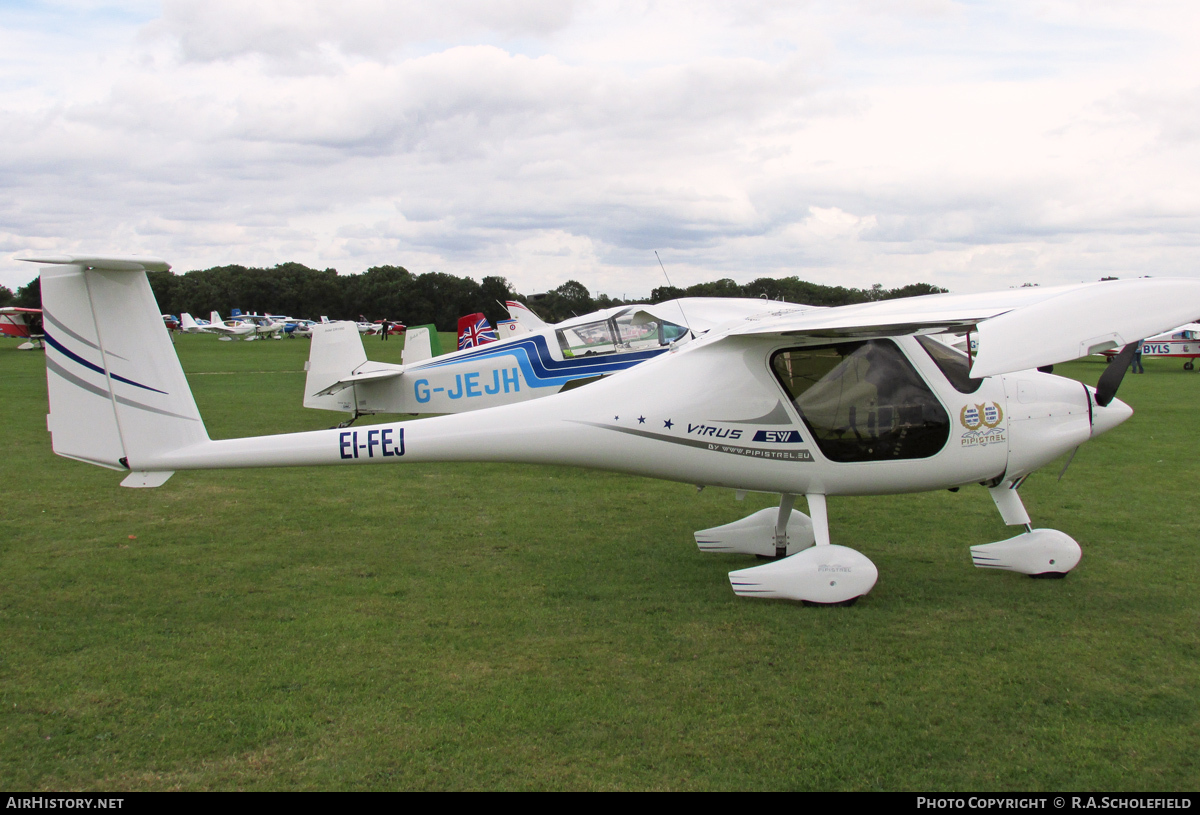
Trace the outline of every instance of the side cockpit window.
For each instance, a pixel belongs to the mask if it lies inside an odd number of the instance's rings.
[[[557,335],[564,357],[574,357],[613,353],[617,350],[617,339],[614,335],[612,325],[605,320],[557,330]]]
[[[956,390],[965,394],[975,393],[982,384],[982,379],[970,377],[970,365],[967,355],[945,343],[928,336],[917,336],[917,341],[928,354],[943,374]]]
[[[649,350],[665,347],[687,332],[687,328],[659,320],[634,309],[630,309],[614,318],[566,327],[556,331],[558,342],[565,358]]]
[[[942,449],[949,437],[949,415],[895,343],[883,339],[781,350],[771,357],[772,369],[810,429],[816,443],[826,458],[838,462],[853,462],[921,458],[932,456]]]
[[[658,347],[662,344],[660,338],[660,331],[661,327],[659,321],[644,317],[640,313],[630,310],[614,319],[623,349],[632,350],[641,350]]]
[[[645,350],[669,345],[687,332],[687,328],[655,317],[637,308],[632,308],[612,319],[621,340],[622,350]]]

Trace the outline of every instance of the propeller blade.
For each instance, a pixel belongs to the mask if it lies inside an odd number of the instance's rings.
[[[1142,340],[1127,344],[1114,358],[1098,380],[1095,393],[1095,401],[1099,406],[1104,407],[1111,403],[1131,363],[1135,351],[1140,347]]]
[[[1073,460],[1079,449],[1078,446],[1073,449],[1058,476],[1058,481],[1061,481],[1067,470],[1073,461]]]

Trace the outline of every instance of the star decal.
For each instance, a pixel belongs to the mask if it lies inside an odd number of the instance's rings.
[[[664,427],[670,430],[673,426],[673,422],[669,419],[664,422]]]
[[[644,424],[645,422],[645,417],[643,416],[639,416],[638,420],[639,424]]]
[[[615,415],[614,417],[614,421],[615,421],[619,420],[619,416]]]

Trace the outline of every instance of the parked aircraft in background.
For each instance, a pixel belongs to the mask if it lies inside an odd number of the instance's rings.
[[[406,332],[406,325],[400,321],[386,320],[389,324],[389,336],[395,336]],[[371,333],[381,334],[385,319],[374,320],[375,331]]]
[[[498,339],[507,339],[522,333],[528,333],[528,330],[521,326],[515,319],[510,318],[503,320],[499,320],[496,325],[496,333]]]
[[[288,337],[300,337],[311,338],[313,326],[319,324],[315,321],[311,320],[292,320],[289,318],[284,330]]]
[[[1143,340],[1141,344],[1142,358],[1167,357],[1184,359],[1183,368],[1189,372],[1195,369],[1194,359],[1200,356],[1200,323],[1191,322],[1174,329]],[[1109,351],[1104,354],[1111,361],[1116,356],[1115,352]]]
[[[0,311],[0,335],[25,339],[29,341],[19,345],[17,350],[30,350],[42,347],[42,309],[15,307],[2,307]]]
[[[279,318],[266,315],[250,314],[252,315],[241,315],[238,319],[241,323],[253,326],[254,338],[266,338],[281,339],[289,318]],[[231,321],[226,321],[227,326]],[[252,337],[244,337],[248,340]]]
[[[241,319],[216,322],[217,328],[213,329],[213,321],[197,320],[185,312],[180,315],[179,330],[185,333],[212,333],[225,334],[232,338],[239,336],[249,339],[251,334],[259,336],[266,334],[311,337],[311,327],[318,323],[311,320],[298,320],[288,317],[269,315],[261,318],[253,315],[242,315]],[[212,318],[219,320],[219,314],[213,311]]]
[[[501,334],[502,339],[510,334],[531,333],[550,327],[527,306],[519,301],[509,300],[504,303],[510,315],[510,321],[504,321],[508,333]]]
[[[127,472],[125,487],[160,487],[176,470],[277,466],[388,464],[434,461],[488,461],[575,465],[739,490],[781,493],[780,506],[695,535],[703,549],[775,555],[775,562],[729,573],[736,594],[829,604],[853,602],[871,590],[879,573],[864,553],[830,542],[827,497],[941,490],[983,483],[1006,524],[1025,528],[1010,540],[971,547],[976,566],[1043,576],[1064,576],[1080,561],[1080,546],[1060,530],[1033,529],[1016,490],[1031,472],[1126,420],[1133,411],[1114,396],[1137,342],[1200,312],[1200,279],[1153,278],[964,295],[937,295],[818,310],[782,307],[726,324],[612,378],[558,396],[468,413],[347,430],[333,430],[211,441],[161,319],[144,270],[168,267],[156,259],[54,256],[42,270],[52,442],[56,454]],[[1125,346],[1095,388],[1033,368]],[[981,335],[980,350],[972,362],[929,334],[968,331]],[[792,508],[798,494],[807,498],[809,516]],[[487,354],[498,343],[459,354]]]
[[[691,332],[700,333],[726,321],[775,310],[781,305],[757,299],[691,298],[652,305],[620,306],[547,326],[510,338],[468,347],[448,355],[433,357],[427,333],[415,328],[408,331],[401,365],[369,361],[362,344],[347,322],[315,327],[309,361],[304,406],[361,415],[379,413],[457,413],[548,396],[618,372],[665,352],[672,344]],[[477,315],[463,319],[478,326]]]
[[[197,321],[190,313],[182,312],[180,316],[180,331],[184,333],[212,333],[208,331],[209,325],[209,321]]]
[[[278,338],[284,330],[287,323],[283,320],[257,315],[239,315],[229,320],[223,320],[217,311],[212,311],[208,323],[202,326],[188,313],[180,314],[181,330],[185,333],[210,333],[219,335],[220,340],[242,339],[248,341],[271,336]]]
[[[217,311],[210,312],[209,324],[205,328],[205,332],[216,334],[223,338],[243,339],[247,337],[252,337],[255,333],[255,325],[237,320],[223,320]]]

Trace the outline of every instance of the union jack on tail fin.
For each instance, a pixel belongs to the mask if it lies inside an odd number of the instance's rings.
[[[458,324],[458,350],[470,348],[497,341],[497,335],[484,314],[479,312],[459,318]]]

